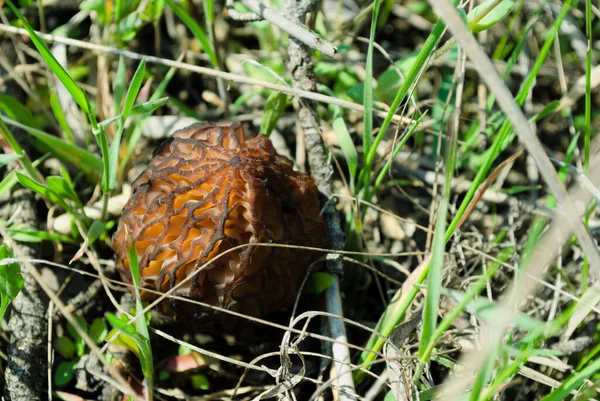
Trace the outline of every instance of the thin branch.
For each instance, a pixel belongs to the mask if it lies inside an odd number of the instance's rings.
[[[332,202],[328,201],[333,193],[333,187],[331,179],[333,170],[321,133],[316,106],[313,102],[297,99],[294,104],[298,114],[298,123],[300,131],[304,134],[305,145],[312,176],[320,192],[325,198],[325,205],[323,209],[323,216],[327,233],[327,247],[333,249],[344,249],[344,235],[340,227],[340,218]],[[288,69],[291,73],[293,86],[305,90],[315,90],[315,77],[311,57],[307,47],[297,40],[291,38],[288,42],[288,51],[289,59],[287,63]],[[332,345],[332,352],[334,359],[345,363],[334,362],[332,376],[335,376],[336,391],[338,400],[356,400],[354,383],[349,365],[350,359],[350,352],[347,346],[337,343]],[[343,311],[340,294],[339,276],[342,272],[343,266],[341,258],[335,257],[327,261],[326,266],[333,276],[333,284],[325,290],[326,308],[328,312],[337,316],[343,316]],[[316,1],[308,0],[299,1],[293,0],[285,0],[283,13],[297,23],[305,22],[306,15],[316,6]],[[347,343],[346,329],[343,320],[328,318],[330,336],[342,343]]]
[[[337,48],[332,44],[323,39],[315,33],[307,29],[303,26],[295,22],[288,19],[280,13],[268,7],[257,0],[241,0],[241,3],[251,9],[255,14],[268,21],[312,49],[318,50],[325,55],[333,58],[337,52]]]

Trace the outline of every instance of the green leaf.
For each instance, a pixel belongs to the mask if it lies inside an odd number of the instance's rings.
[[[130,233],[126,237],[128,257],[130,264],[130,269],[132,274],[133,282],[135,286],[136,314],[140,313],[144,309],[142,302],[139,288],[140,282],[139,261],[136,248]],[[144,314],[142,314],[136,318],[136,331],[148,347],[150,346],[149,339],[149,334],[146,320]],[[147,365],[145,366],[142,360],[142,370],[145,372],[152,371],[152,355],[151,352],[146,360]]]
[[[71,129],[68,123],[65,115],[61,105],[55,92],[50,93],[50,105],[54,115],[61,129],[66,141],[74,146],[75,142],[74,137]]]
[[[135,38],[137,33],[141,27],[142,21],[139,17],[137,13],[130,13],[123,18],[117,25],[117,32],[116,39],[123,42],[127,42]]]
[[[72,187],[68,184],[64,178],[56,176],[49,176],[46,180],[47,187],[52,191],[58,196],[65,200],[70,200],[77,203],[81,207],[83,207],[79,201],[77,195]]]
[[[54,136],[30,127],[24,127],[25,130],[31,135],[42,142],[48,149],[51,153],[61,159],[69,162],[80,168],[84,168],[102,174],[103,168],[102,160],[92,153],[73,144],[64,141]]]
[[[63,358],[68,359],[73,359],[75,356],[76,349],[74,344],[68,337],[62,336],[55,339],[53,344],[54,348]]]
[[[135,115],[148,113],[152,112],[166,103],[169,99],[169,97],[160,97],[162,98],[152,99],[148,101],[137,105],[132,108],[130,115]]]
[[[560,105],[560,101],[556,100],[556,101],[551,102],[545,106],[542,110],[532,117],[531,117],[529,121],[533,123],[538,121],[542,119],[548,115],[554,112]]]
[[[154,371],[151,347],[149,333],[146,320],[144,314],[140,314],[135,321],[135,329],[129,324],[127,319],[120,319],[108,312],[106,316],[110,324],[121,332],[135,341],[138,349],[138,353],[143,374],[147,378],[152,378]],[[136,314],[140,313],[143,309],[139,288],[139,269],[137,251],[131,235],[127,234],[126,239],[128,256],[133,282],[135,286]]]
[[[166,103],[170,99],[167,97],[164,97],[152,100],[136,105],[131,109],[130,113],[130,117],[135,115],[148,113],[152,112]],[[117,115],[102,121],[99,126],[105,129],[107,127],[117,121],[121,120],[121,114]]]
[[[468,22],[470,27],[474,33],[480,32],[489,28],[504,19],[511,11],[515,3],[515,0],[504,0],[499,2],[496,0],[488,0],[473,9],[467,16]]]
[[[28,108],[12,97],[7,95],[0,94],[0,109],[9,117],[19,122],[39,129],[40,128],[34,116]]]
[[[407,76],[412,66],[417,60],[419,53],[420,52],[416,51],[410,54],[409,54],[386,69],[377,79],[377,87],[375,90],[375,96],[382,101],[389,102],[393,100],[396,93],[404,81],[403,77]]]
[[[25,28],[28,32],[31,39],[41,55],[51,69],[84,112],[89,115],[92,113],[88,100],[84,92],[71,77],[68,73],[57,60],[42,40],[35,32],[24,16],[20,12],[12,3],[10,0],[6,0],[6,3],[23,24]]]
[[[341,109],[336,107],[332,124],[334,132],[340,143],[343,152],[347,162],[350,175],[350,184],[352,193],[354,193],[355,180],[358,162],[358,154],[346,125],[342,116]]]
[[[85,343],[83,339],[75,329],[73,325],[69,322],[67,325],[67,330],[71,337],[74,341],[74,344],[76,349],[77,355],[82,356],[85,352]],[[82,317],[78,315],[74,315],[74,317],[80,327],[87,333],[88,331],[88,326],[86,321]]]
[[[287,104],[287,95],[280,92],[272,92],[267,99],[264,110],[260,128],[259,132],[264,135],[269,136],[275,127],[277,122],[281,116]]]
[[[54,377],[54,381],[56,386],[61,387],[65,386],[72,380],[74,372],[76,368],[77,362],[73,361],[65,361],[60,363],[55,372]]]
[[[190,376],[191,383],[192,381],[192,386],[197,390],[209,390],[210,388],[210,383],[208,379],[205,375],[201,374],[194,374]]]
[[[304,292],[311,294],[320,294],[328,288],[334,283],[334,278],[330,274],[321,272],[316,272],[311,274],[308,278],[304,288]]]
[[[89,333],[90,336],[95,343],[99,344],[105,340],[108,334],[108,329],[104,319],[96,318],[92,323]]]
[[[144,58],[139,64],[133,77],[127,92],[117,130],[109,149],[108,159],[110,175],[108,183],[108,189],[111,190],[115,188],[117,183],[117,172],[119,163],[118,159],[119,155],[121,139],[126,121],[134,104],[140,90],[145,72],[146,61]]]
[[[165,4],[164,0],[153,0],[148,2],[148,3],[141,15],[142,20],[150,22],[155,22],[159,20],[162,14]]]
[[[40,230],[36,230],[24,225],[18,224],[14,224],[9,227],[7,227],[10,237],[16,241],[23,242],[38,243],[45,240],[65,242],[66,243],[77,243],[72,238],[65,235],[58,234]]]
[[[146,61],[144,58],[139,64],[135,72],[130,85],[128,89],[123,108],[122,113],[122,117],[125,121],[127,119],[140,90],[145,72]]]
[[[106,313],[106,317],[108,321],[121,335],[119,335],[119,339],[124,340],[122,344],[127,344],[128,348],[138,355],[144,376],[148,377],[152,377],[153,373],[152,352],[150,345],[149,339],[143,338],[142,337],[137,330],[137,323],[135,328],[131,325],[128,324],[128,318],[121,319],[110,313]],[[128,338],[134,341],[134,344],[125,340]],[[111,332],[110,339],[115,335]],[[136,323],[140,320],[138,319]]]
[[[373,91],[372,87],[373,75],[373,58],[375,35],[377,27],[378,16],[381,3],[381,0],[375,0],[373,7],[370,34],[366,62],[366,68],[363,99],[364,101],[363,126],[363,151],[366,157],[371,147],[373,130]],[[368,186],[370,174],[370,171],[365,171],[365,180],[366,186]]]
[[[2,322],[5,313],[8,306],[16,297],[22,288],[24,283],[21,273],[20,265],[17,263],[5,263],[4,259],[13,258],[13,253],[7,245],[4,244],[0,246],[0,323]]]
[[[113,328],[108,334],[106,338],[107,341],[110,341],[114,344],[128,349],[134,353],[138,358],[140,353],[139,348],[136,342],[131,335],[127,335],[124,331],[128,328],[124,328],[123,330],[119,329],[122,325],[126,326],[129,320],[125,315],[120,318],[110,313],[106,313],[105,316],[109,323]],[[135,330],[131,327],[130,331],[135,337],[136,333]],[[116,321],[121,319],[122,324]]]
[[[105,225],[102,221],[94,220],[87,233],[88,241],[88,246],[92,245],[105,231]]]
[[[122,104],[125,93],[126,81],[126,66],[124,57],[121,54],[119,61],[116,73],[114,87],[114,104],[120,108]]]
[[[392,391],[390,389],[386,394],[384,398],[384,401],[397,401]]]
[[[3,120],[0,114],[0,132],[3,136],[5,141],[15,154],[21,156],[21,163],[27,173],[31,177],[36,178],[42,180],[41,176],[33,166],[26,155],[24,151]]]
[[[125,154],[120,163],[119,168],[122,173],[124,171],[137,143],[142,135],[142,130],[149,115],[149,113],[145,113],[139,120],[134,128],[132,133],[128,136]],[[174,76],[176,69],[174,68],[170,68],[151,96],[148,103],[155,101],[159,101],[161,96],[163,96],[166,91],[166,87]],[[137,106],[133,108],[132,113],[136,110]]]
[[[1,195],[8,191],[12,189],[12,188],[18,181],[16,175],[16,171],[14,170],[8,173],[0,182],[0,195]]]
[[[5,176],[0,183],[0,195],[12,189],[12,188],[18,181],[15,170],[9,172]],[[47,155],[39,159],[35,160],[32,165],[35,169],[41,162],[47,158]]]
[[[68,211],[72,211],[72,210],[62,197],[59,196],[46,186],[34,180],[23,174],[16,172],[17,177],[19,181],[24,187],[29,189],[37,193],[59,206]]]

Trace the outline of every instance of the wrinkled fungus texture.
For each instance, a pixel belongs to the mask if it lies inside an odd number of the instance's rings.
[[[308,267],[319,255],[315,252],[285,248],[263,247],[244,247],[214,259],[239,244],[265,243],[288,244],[317,247],[324,247],[324,227],[321,219],[317,190],[312,179],[305,174],[294,171],[290,159],[277,155],[269,138],[261,135],[246,141],[241,124],[221,125],[202,123],[174,132],[161,146],[146,170],[133,184],[133,194],[125,207],[114,238],[113,246],[117,254],[116,266],[125,282],[132,283],[129,261],[127,255],[126,226],[136,248],[139,262],[141,287],[165,293],[190,275],[195,276],[176,290],[175,295],[230,309],[252,316],[263,316],[270,311],[292,305]],[[205,316],[215,313],[210,309],[179,300],[168,299],[160,303],[159,312],[167,316]],[[142,290],[142,299],[151,301],[157,298],[156,294]]]

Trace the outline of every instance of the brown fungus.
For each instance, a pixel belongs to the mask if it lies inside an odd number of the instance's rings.
[[[125,282],[132,282],[126,242],[126,226],[136,247],[139,262],[141,287],[165,293],[190,275],[195,277],[176,289],[174,295],[237,311],[252,316],[262,316],[271,311],[292,304],[307,268],[318,256],[315,252],[279,247],[243,247],[215,259],[219,255],[240,244],[269,243],[324,247],[324,230],[316,188],[312,179],[305,174],[294,171],[289,158],[277,155],[270,140],[262,135],[246,141],[241,124],[221,125],[202,123],[175,132],[164,142],[143,174],[134,182],[132,195],[124,210],[114,237],[113,246],[117,254],[116,266]],[[179,300],[167,299],[160,304],[159,312],[167,316],[204,316],[212,314],[212,310]],[[155,293],[141,290],[142,298],[149,301],[158,298]]]

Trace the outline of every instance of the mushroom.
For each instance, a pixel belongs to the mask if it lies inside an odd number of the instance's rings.
[[[127,247],[126,233],[131,234],[138,256],[142,299],[150,301],[157,299],[157,294],[143,289],[149,289],[163,293],[174,287],[189,276],[194,276],[174,291],[173,295],[236,311],[251,316],[260,317],[276,309],[287,307],[293,303],[308,267],[318,256],[316,252],[283,247],[252,246],[242,247],[223,255],[227,251],[241,244],[284,244],[317,247],[324,247],[325,236],[316,186],[310,176],[293,170],[292,163],[288,158],[277,155],[270,140],[261,135],[246,141],[242,126],[238,123],[226,124],[198,123],[174,133],[161,145],[150,164],[132,186],[132,195],[125,207],[113,240],[113,247],[117,255],[116,266],[125,282],[132,283]],[[167,298],[159,304],[159,313],[168,317],[191,316],[203,317],[214,314],[214,310],[184,301]]]

